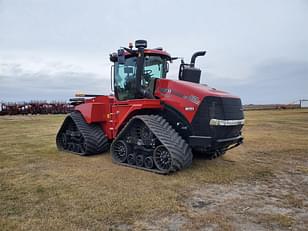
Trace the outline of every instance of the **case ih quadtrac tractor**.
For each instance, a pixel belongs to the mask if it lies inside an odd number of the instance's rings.
[[[136,40],[134,49],[131,43],[128,48],[122,48],[110,55],[110,59],[113,64],[111,70],[111,84],[115,94],[110,96],[98,95],[75,95],[82,98],[73,98],[72,100],[75,105],[75,110],[67,116],[57,135],[56,140],[58,149],[82,155],[90,155],[106,152],[110,147],[113,163],[164,174],[174,172],[189,167],[192,163],[193,153],[201,154],[211,159],[223,154],[228,150],[242,143],[241,131],[244,121],[242,105],[240,98],[200,83],[201,70],[195,67],[196,57],[205,55],[205,51],[194,53],[188,65],[182,60],[180,66],[178,80],[171,80],[166,78],[170,63],[174,58],[161,48],[147,49],[147,42],[143,40]]]

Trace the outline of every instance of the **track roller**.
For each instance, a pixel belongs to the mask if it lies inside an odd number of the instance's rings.
[[[144,163],[145,168],[150,169],[152,169],[154,166],[154,162],[152,157],[149,156],[145,158]]]
[[[144,156],[139,154],[139,155],[136,156],[136,165],[140,167],[142,167],[144,163]]]
[[[127,158],[127,163],[131,165],[135,165],[136,163],[136,157],[135,153],[130,153]]]

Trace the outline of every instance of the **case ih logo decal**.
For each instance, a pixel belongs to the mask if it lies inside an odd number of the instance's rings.
[[[199,97],[192,95],[187,96],[187,95],[182,94],[182,93],[175,90],[174,90],[167,88],[160,88],[160,92],[166,96],[167,97],[171,97],[169,96],[174,95],[181,98],[191,101],[191,102],[196,104],[198,105],[200,104],[200,100]]]

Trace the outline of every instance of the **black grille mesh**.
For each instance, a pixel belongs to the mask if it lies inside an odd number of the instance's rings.
[[[198,136],[210,136],[216,138],[228,138],[237,136],[241,134],[242,125],[234,126],[210,126],[209,123],[212,118],[223,120],[236,120],[243,119],[244,117],[241,100],[236,98],[229,98],[215,97],[209,96],[205,97],[199,106],[198,110],[192,122],[193,135]]]

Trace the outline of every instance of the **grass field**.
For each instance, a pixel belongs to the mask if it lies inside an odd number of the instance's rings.
[[[308,110],[278,110],[276,111],[246,111],[246,123],[244,131],[245,142],[242,146],[230,151],[223,157],[215,160],[195,159],[191,168],[168,176],[164,176],[124,167],[113,164],[109,153],[88,157],[84,157],[58,152],[55,146],[55,135],[65,116],[10,116],[0,117],[0,230],[201,230],[308,230]]]

